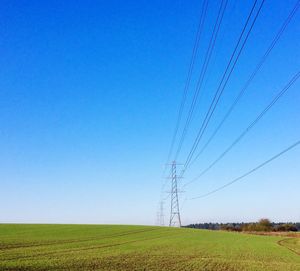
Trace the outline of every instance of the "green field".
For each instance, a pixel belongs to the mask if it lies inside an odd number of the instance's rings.
[[[300,245],[299,238],[248,235],[239,233],[158,227],[136,226],[80,225],[28,225],[0,224],[0,270],[113,270],[238,270],[251,270],[255,271],[262,270],[289,270],[293,271],[300,270]]]

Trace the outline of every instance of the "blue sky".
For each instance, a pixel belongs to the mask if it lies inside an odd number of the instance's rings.
[[[0,151],[0,222],[153,224],[160,195],[163,169],[175,124],[196,32],[202,1],[77,1],[2,1],[0,20]],[[299,205],[300,149],[297,148],[244,180],[207,198],[185,202],[182,211],[183,222],[232,221],[253,221],[265,216],[275,221],[300,221]],[[292,88],[228,155],[200,180],[185,188],[182,199],[207,192],[240,175],[299,139],[300,83],[296,82]],[[183,182],[190,180],[223,151],[260,112],[292,77],[299,71],[300,57],[300,15],[298,11],[243,98],[214,141],[187,173]],[[266,1],[260,15],[201,144],[208,138],[249,76],[296,2],[295,0],[281,1]],[[193,121],[178,160],[184,162],[200,124],[251,6],[253,1],[229,1],[224,20]],[[189,101],[193,91],[219,2],[210,1],[207,21],[189,94]],[[170,208],[166,205],[166,217]]]

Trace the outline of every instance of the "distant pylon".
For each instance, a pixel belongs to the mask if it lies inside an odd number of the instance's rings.
[[[155,225],[159,226],[160,224],[160,213],[161,212],[157,211],[156,216],[156,220]]]
[[[178,178],[176,170],[176,165],[177,165],[175,161],[173,161],[171,165],[171,175],[170,180],[171,178],[171,208],[169,225],[170,227],[173,226],[173,227],[176,226],[181,227],[181,222],[179,205],[178,194],[178,189],[177,182]]]
[[[162,200],[160,203],[160,209],[159,224],[160,226],[164,226],[164,203]]]

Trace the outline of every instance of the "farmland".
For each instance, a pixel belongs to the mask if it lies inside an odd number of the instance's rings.
[[[0,224],[0,270],[209,270],[285,270],[300,270],[300,239],[275,236],[262,236],[227,232],[160,227],[140,226],[82,225],[44,225]]]

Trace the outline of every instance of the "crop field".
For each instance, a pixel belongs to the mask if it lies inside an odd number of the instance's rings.
[[[0,270],[119,270],[214,270],[251,270],[255,271],[262,270],[272,270],[293,271],[300,270],[300,239],[287,237],[251,235],[218,231],[212,231],[161,227],[135,226],[87,225],[33,225],[11,224],[0,224]]]

